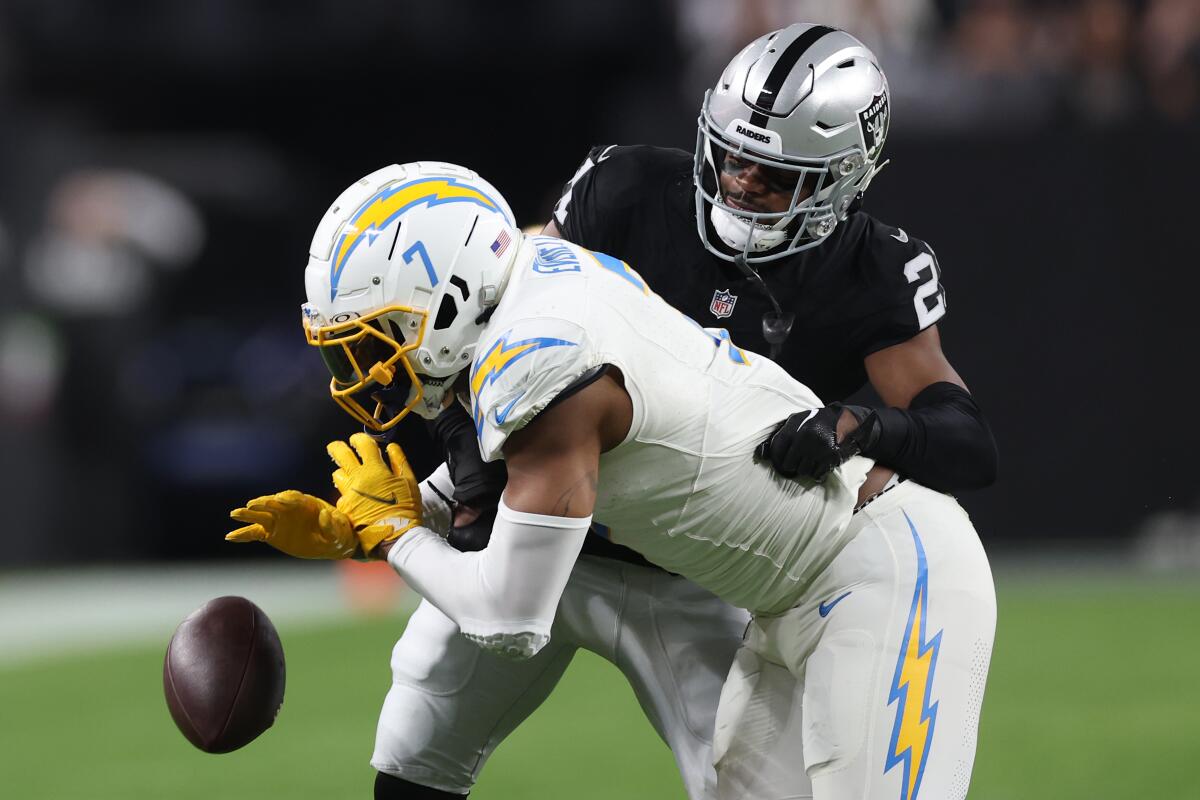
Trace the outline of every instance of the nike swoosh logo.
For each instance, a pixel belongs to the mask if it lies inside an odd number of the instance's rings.
[[[518,401],[523,397],[526,392],[522,391],[521,393],[506,405],[503,409],[497,410],[495,415],[497,424],[502,425],[507,421],[508,416]]]
[[[354,493],[373,501],[387,505],[394,505],[397,503],[397,499],[394,493],[390,499],[377,496],[360,491],[356,489],[351,489]]]
[[[806,415],[802,421],[798,424],[797,429],[798,430],[804,426],[810,420],[811,420],[820,409],[816,408],[812,408]]]
[[[834,607],[853,592],[848,591],[827,604],[823,602],[819,604],[818,611],[819,614],[822,618],[827,617]]]
[[[892,234],[891,237],[902,243],[907,243],[909,239],[907,234],[901,229],[896,229],[900,232],[897,234]]]

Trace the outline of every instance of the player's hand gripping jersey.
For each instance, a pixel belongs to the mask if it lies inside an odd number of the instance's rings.
[[[473,413],[485,459],[499,459],[504,442],[573,384],[605,364],[620,370],[633,405],[634,419],[626,441],[602,457],[595,518],[610,527],[613,540],[632,547],[663,568],[685,575],[737,606],[775,613],[791,607],[807,585],[841,551],[858,489],[872,462],[853,458],[820,484],[786,480],[752,459],[753,450],[768,435],[774,422],[795,411],[822,406],[817,397],[769,360],[736,347],[723,330],[707,330],[664,303],[625,262],[550,237],[533,237],[524,243],[502,301],[480,341],[470,377]]]

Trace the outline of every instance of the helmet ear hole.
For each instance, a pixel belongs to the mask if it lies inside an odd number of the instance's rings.
[[[434,324],[434,330],[443,330],[449,327],[454,321],[458,315],[457,304],[452,296],[448,293],[444,293]]]
[[[389,316],[386,320],[387,325],[391,330],[391,337],[397,342],[406,343],[406,338],[404,333],[397,321]]]
[[[467,282],[461,277],[457,275],[453,275],[449,278],[449,282],[457,288],[458,288],[464,301],[469,300],[470,296],[470,293]]]

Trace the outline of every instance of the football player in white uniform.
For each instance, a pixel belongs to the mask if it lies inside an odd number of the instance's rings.
[[[305,329],[333,372],[333,395],[351,413],[375,429],[388,429],[412,409],[434,409],[467,396],[484,458],[506,460],[509,477],[489,544],[479,552],[461,553],[425,524],[422,498],[399,448],[390,444],[387,460],[365,433],[330,446],[340,498],[335,508],[295,491],[259,500],[234,514],[249,524],[229,538],[265,541],[296,556],[343,557],[351,551],[385,559],[482,651],[528,660],[553,645],[556,613],[593,516],[609,527],[611,538],[755,616],[722,691],[713,747],[718,797],[912,798],[965,796],[995,622],[995,601],[987,559],[967,516],[952,498],[898,477],[858,455],[852,421],[838,433],[844,461],[820,481],[783,478],[753,456],[779,419],[823,407],[818,398],[765,357],[738,349],[721,330],[703,329],[658,298],[627,263],[556,239],[522,236],[496,189],[468,170],[448,164],[419,163],[385,168],[356,183],[337,199],[316,232],[306,273]],[[386,403],[379,392],[404,392],[403,410]],[[377,749],[373,764],[386,773],[388,752]],[[379,737],[388,740],[386,704]]]

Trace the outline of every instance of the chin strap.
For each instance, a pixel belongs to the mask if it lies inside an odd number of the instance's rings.
[[[734,260],[736,266],[767,298],[773,307],[773,311],[764,314],[762,320],[763,337],[771,347],[769,357],[773,360],[777,358],[783,344],[790,335],[795,319],[794,312],[784,312],[779,303],[757,270],[750,266],[743,255],[739,254]]]

